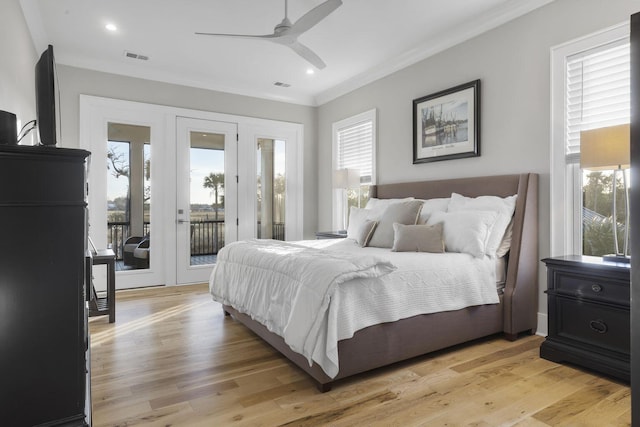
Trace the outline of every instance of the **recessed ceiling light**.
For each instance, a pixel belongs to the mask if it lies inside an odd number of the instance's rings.
[[[312,68],[308,68],[306,71],[307,74],[310,75],[314,74],[315,72]]]
[[[105,25],[105,28],[109,31],[114,32],[118,29],[116,25],[112,23],[109,23]]]

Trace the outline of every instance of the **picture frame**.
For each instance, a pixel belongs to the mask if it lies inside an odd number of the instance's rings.
[[[475,80],[467,83],[413,100],[413,164],[480,156],[480,80]]]

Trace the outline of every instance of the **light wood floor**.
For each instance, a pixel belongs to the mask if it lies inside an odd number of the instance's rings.
[[[93,426],[318,426],[463,426],[630,426],[630,389],[625,385],[591,373],[540,359],[538,353],[542,337],[530,336],[512,342],[496,337],[415,359],[337,383],[329,393],[320,394],[309,378],[252,333],[229,317],[224,317],[220,306],[210,300],[206,285],[189,286],[118,292],[116,324],[109,324],[106,316],[90,319],[92,363]]]

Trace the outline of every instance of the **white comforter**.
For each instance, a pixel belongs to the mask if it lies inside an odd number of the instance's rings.
[[[265,266],[246,252],[248,243],[240,242],[229,245],[218,255],[218,262],[211,276],[210,289],[214,299],[249,315],[283,337],[293,349],[319,364],[330,378],[335,377],[339,370],[337,344],[339,340],[351,338],[355,332],[369,326],[422,314],[462,309],[468,306],[499,303],[496,287],[495,262],[489,258],[478,259],[466,254],[454,254],[398,253],[378,248],[361,248],[351,239],[302,241],[292,245],[278,243],[270,250],[266,240],[260,246],[262,251],[286,254],[281,262],[267,261]],[[361,278],[352,277],[334,284],[328,283],[324,295],[313,285],[298,294],[290,284],[292,279],[329,277],[337,273],[326,274],[325,268],[314,262],[319,258],[325,258],[331,265],[352,258],[355,253],[388,260],[382,269],[386,271],[391,263],[398,268],[389,274],[370,274]],[[313,265],[306,265],[304,261],[293,256],[298,252]],[[288,340],[287,334],[296,338],[295,348]],[[226,252],[235,252],[233,261],[229,261]],[[314,318],[311,307],[321,307]],[[351,274],[339,275],[335,277],[347,278]],[[299,319],[305,319],[307,325],[303,326]],[[271,270],[276,264],[278,272]],[[287,272],[290,267],[295,270]]]
[[[216,265],[210,278],[210,289],[214,300],[233,307],[263,324],[271,331],[283,337],[285,341],[293,350],[306,356],[311,364],[313,354],[318,351],[318,336],[323,335],[320,331],[326,327],[326,313],[332,296],[337,286],[353,279],[379,277],[394,270],[394,266],[387,261],[367,255],[332,252],[274,240],[250,240],[235,242],[226,246],[219,252]]]

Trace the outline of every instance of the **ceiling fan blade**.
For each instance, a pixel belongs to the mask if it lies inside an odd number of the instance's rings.
[[[296,52],[300,56],[320,70],[325,68],[326,64],[322,60],[321,58],[310,49],[297,41],[286,45]]]
[[[235,38],[268,39],[276,39],[282,36],[274,34],[262,35],[251,35],[235,34],[217,33],[213,33],[198,32],[194,33],[197,35],[218,36],[231,38]]]
[[[308,12],[294,23],[289,31],[289,34],[299,35],[305,32],[314,26],[322,20],[340,6],[342,5],[342,0],[327,0]]]

